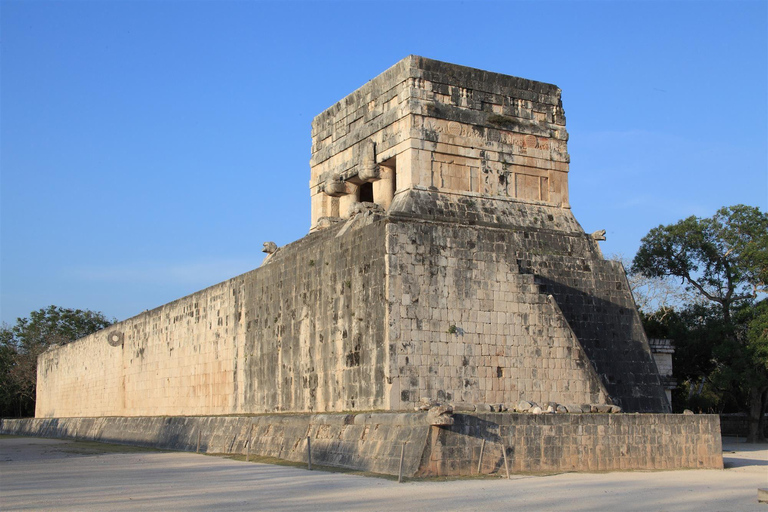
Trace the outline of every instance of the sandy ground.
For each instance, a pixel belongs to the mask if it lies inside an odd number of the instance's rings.
[[[35,438],[0,437],[0,510],[232,510],[364,510],[504,510],[527,511],[768,511],[768,504],[757,503],[757,487],[768,487],[768,445],[724,444],[725,470],[697,470],[648,472],[570,473],[547,476],[512,476],[511,480],[496,478],[441,481],[412,481],[401,484],[387,479],[238,461],[190,453],[147,451],[134,448]]]

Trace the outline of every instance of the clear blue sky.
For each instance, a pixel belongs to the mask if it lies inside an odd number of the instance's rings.
[[[263,258],[261,243],[270,239],[281,245],[305,236],[309,227],[310,119],[408,54],[412,54],[556,84],[562,89],[570,137],[572,210],[586,231],[608,230],[602,251],[633,256],[647,230],[691,215],[710,216],[721,206],[742,203],[768,208],[768,1],[682,2],[437,2],[289,2],[95,1],[49,2],[4,0],[0,5],[1,320],[9,322],[47,305],[94,309],[121,320],[257,267]]]

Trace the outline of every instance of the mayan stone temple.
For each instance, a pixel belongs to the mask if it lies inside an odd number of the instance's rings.
[[[718,417],[705,415],[673,415],[621,265],[603,258],[598,245],[605,232],[585,233],[570,210],[568,136],[560,89],[550,84],[409,56],[313,119],[310,170],[311,227],[308,236],[281,248],[265,242],[266,259],[259,268],[112,326],[106,330],[43,354],[39,360],[36,420],[6,420],[1,431],[56,436],[71,436],[222,453],[255,453],[306,461],[310,442],[315,463],[397,474],[402,449],[406,476],[473,474],[477,472],[722,467]]]

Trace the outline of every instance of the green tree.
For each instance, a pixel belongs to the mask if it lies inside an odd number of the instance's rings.
[[[754,441],[763,435],[763,415],[768,405],[768,348],[765,343],[765,331],[760,329],[767,321],[761,312],[765,306],[753,302],[768,289],[768,215],[753,207],[738,205],[720,209],[712,218],[690,217],[671,225],[654,228],[643,238],[631,270],[650,278],[678,278],[687,290],[696,292],[716,309],[691,305],[677,318],[679,331],[675,338],[680,345],[683,366],[689,367],[678,369],[690,379],[697,377],[701,385],[707,380],[720,394],[721,398],[746,402],[750,415],[750,440]]]
[[[750,389],[750,418],[759,417],[756,429],[759,434],[766,432],[765,415],[768,411],[768,299],[764,299],[753,308],[744,312],[747,318],[744,324],[746,328],[745,366],[746,370],[743,375],[747,378],[743,384]]]
[[[0,415],[34,415],[37,369],[37,358],[43,352],[53,346],[66,344],[111,325],[114,322],[99,312],[50,306],[31,313],[28,318],[19,318],[14,326],[3,325],[0,330]]]

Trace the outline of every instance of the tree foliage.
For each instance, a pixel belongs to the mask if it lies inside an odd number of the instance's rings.
[[[670,276],[659,276],[649,277],[632,268],[631,262],[622,255],[610,255],[609,259],[621,263],[627,274],[628,283],[632,292],[635,303],[641,314],[648,321],[661,322],[669,315],[690,305],[697,304],[702,304],[706,301],[695,291],[686,289],[677,278]]]
[[[19,318],[14,326],[3,325],[0,329],[0,416],[16,415],[21,416],[34,414],[34,403],[35,399],[38,356],[52,346],[63,345],[109,326],[114,322],[99,312],[50,306],[31,313],[28,318]]]
[[[642,239],[641,246],[633,261],[632,272],[650,279],[679,279],[682,286],[703,300],[691,302],[663,315],[645,313],[645,326],[650,335],[669,337],[675,339],[675,374],[683,384],[677,394],[686,405],[721,412],[730,409],[748,410],[750,414],[750,438],[755,441],[764,431],[764,414],[768,408],[768,301],[755,302],[768,291],[768,215],[753,207],[738,205],[720,209],[712,218],[690,217],[671,225],[654,228]]]
[[[741,301],[757,298],[759,292],[765,292],[768,279],[768,216],[757,208],[743,205],[722,208],[711,218],[700,218],[692,216],[671,225],[654,228],[642,239],[641,246],[633,261],[632,270],[650,278],[672,276],[679,278],[690,289],[694,289],[705,298],[720,305],[725,319],[729,320],[733,307]]]

